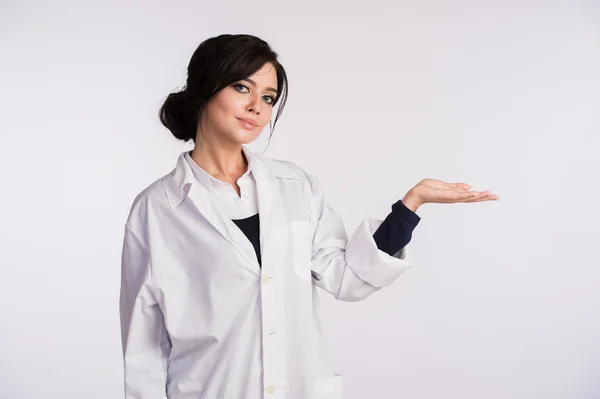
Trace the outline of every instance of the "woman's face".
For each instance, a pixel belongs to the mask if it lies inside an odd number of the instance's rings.
[[[201,131],[198,135],[203,135],[206,140],[214,142],[229,143],[237,145],[250,143],[259,136],[264,126],[268,124],[271,118],[273,107],[273,102],[276,97],[277,79],[276,71],[272,64],[268,63],[250,77],[236,82],[223,89],[206,105],[204,114],[200,123]]]

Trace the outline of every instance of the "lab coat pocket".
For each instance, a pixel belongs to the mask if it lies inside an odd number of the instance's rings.
[[[293,238],[293,271],[305,281],[311,281],[311,267],[312,245],[312,239],[310,235],[310,220],[299,220],[295,221],[290,221]]]

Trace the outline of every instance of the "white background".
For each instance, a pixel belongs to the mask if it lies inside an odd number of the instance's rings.
[[[157,112],[167,94],[182,87],[189,58],[201,40],[222,33],[252,33],[268,41],[279,54],[290,80],[290,99],[265,156],[292,160],[321,179],[331,206],[343,216],[349,235],[364,217],[384,218],[393,204],[424,177],[467,182],[478,190],[493,190],[502,200],[475,204],[425,204],[418,212],[422,219],[413,236],[414,267],[388,288],[359,303],[342,303],[322,294],[328,333],[338,371],[344,374],[347,398],[474,399],[600,399],[600,261],[597,254],[600,238],[599,183],[600,159],[600,5],[598,1],[486,1],[452,2],[432,1],[323,1],[155,2],[103,0],[82,2],[18,1],[0,3],[0,133],[0,184],[0,398],[106,399],[122,397],[122,368],[118,304],[121,241],[125,219],[135,194],[174,167],[178,153],[191,147],[178,142],[159,124]],[[254,149],[260,153],[266,146],[267,128]]]

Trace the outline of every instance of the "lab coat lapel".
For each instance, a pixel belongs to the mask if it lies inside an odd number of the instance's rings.
[[[197,182],[183,154],[181,154],[176,167],[163,183],[171,209],[179,206],[187,195],[197,209],[205,218],[250,264],[259,274],[261,269],[253,245],[236,224],[223,214],[215,201],[205,187]],[[262,267],[270,268],[285,251],[286,238],[285,234],[286,218],[285,205],[278,196],[276,173],[278,176],[291,177],[288,170],[274,172],[255,154],[243,147],[244,154],[253,162],[252,172],[257,184],[257,189],[259,220],[259,232]]]
[[[192,202],[195,207],[200,213],[232,246],[236,250],[248,261],[254,270],[260,272],[260,266],[251,242],[237,226],[235,223],[225,216],[216,202],[205,187],[197,181],[190,167],[185,158],[185,153],[181,153],[178,159],[175,169],[163,179],[163,184],[169,205],[171,209],[175,209],[184,202],[186,197]]]
[[[276,173],[283,176],[284,174],[273,171],[254,154],[249,155],[253,157],[255,166],[252,171],[254,175],[257,185],[257,190],[260,226],[260,241],[262,265],[263,271],[272,274],[275,270],[280,262],[284,260],[285,254],[287,250],[287,214],[285,208],[285,204],[278,188],[278,179]]]
[[[255,178],[257,187],[257,195],[259,216],[260,234],[260,249],[263,269],[270,260],[270,254],[266,251],[271,247],[268,243],[271,238],[270,232],[271,212],[274,199],[275,187],[276,179],[261,168],[255,168],[252,172]]]
[[[254,248],[250,241],[234,222],[225,216],[208,192],[205,187],[197,184],[191,184],[188,196],[199,211],[216,230],[249,262],[255,270],[260,271],[260,266]]]

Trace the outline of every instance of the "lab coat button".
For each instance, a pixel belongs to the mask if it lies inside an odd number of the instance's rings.
[[[267,284],[269,283],[270,279],[270,277],[266,275],[263,275],[262,279],[262,283],[266,285]]]
[[[273,394],[275,393],[275,387],[272,385],[270,385],[267,389],[267,393],[272,395]]]

